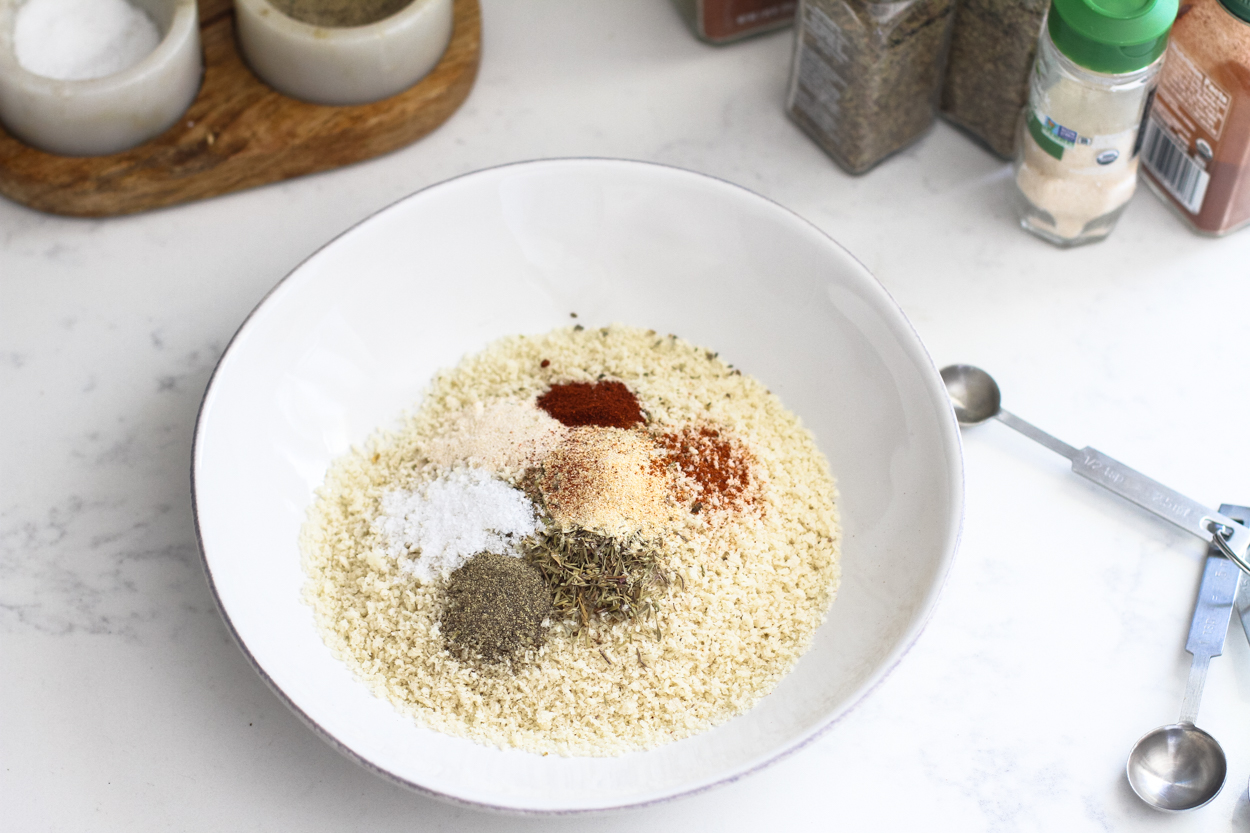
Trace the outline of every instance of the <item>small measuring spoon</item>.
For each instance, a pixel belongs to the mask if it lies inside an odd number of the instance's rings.
[[[1208,552],[1186,647],[1193,656],[1190,673],[1178,722],[1155,729],[1139,740],[1130,753],[1126,768],[1129,783],[1137,795],[1151,807],[1172,812],[1190,810],[1207,804],[1220,792],[1227,774],[1227,762],[1222,749],[1212,736],[1195,725],[1210,659],[1221,654],[1238,592],[1240,574],[1213,543]],[[1240,520],[1250,519],[1250,508],[1223,504],[1219,511]]]
[[[959,423],[963,425],[975,425],[994,418],[1069,459],[1074,472],[1123,497],[1161,518],[1212,543],[1245,573],[1250,574],[1250,531],[1247,527],[1180,494],[1092,448],[1076,449],[1001,408],[1001,393],[994,379],[985,371],[971,365],[953,365],[942,369],[941,373]]]

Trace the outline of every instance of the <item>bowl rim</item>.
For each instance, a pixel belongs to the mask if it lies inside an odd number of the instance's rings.
[[[491,175],[514,168],[590,163],[657,168],[690,176],[706,178],[766,202],[818,233],[860,267],[892,304],[915,339],[932,372],[929,381],[940,380],[939,370],[908,317],[882,284],[857,257],[812,222],[770,198],[721,177],[662,163],[613,157],[571,156],[522,160],[470,171],[417,189],[358,220],[309,253],[266,292],[240,324],[224,348],[210,376],[196,415],[190,460],[191,499],[197,547],[212,598],[231,636],[249,663],[278,699],[321,739],[353,762],[390,782],[423,795],[461,807],[489,811],[505,815],[542,817],[579,816],[656,806],[703,793],[748,777],[786,758],[815,741],[857,709],[901,663],[927,627],[941,599],[950,570],[962,540],[966,513],[966,478],[962,439],[952,406],[947,402],[946,432],[953,440],[952,470],[947,473],[954,521],[933,585],[928,589],[918,619],[910,626],[890,656],[839,713],[827,718],[791,743],[723,777],[663,796],[600,807],[549,809],[516,807],[482,802],[439,791],[400,776],[376,764],[342,742],[297,705],[273,680],[247,647],[222,603],[207,555],[201,525],[197,478],[205,419],[219,374],[237,340],[250,326],[257,313],[308,263],[355,229],[404,202],[468,178]]]

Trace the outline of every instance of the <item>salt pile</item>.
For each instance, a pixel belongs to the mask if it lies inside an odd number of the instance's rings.
[[[382,514],[373,521],[373,530],[383,539],[380,556],[399,561],[402,569],[425,581],[448,575],[477,553],[517,556],[516,544],[539,528],[532,504],[523,493],[479,469],[456,469],[431,482],[420,491],[393,490],[383,494]],[[410,553],[418,553],[415,560],[407,559]]]
[[[58,80],[86,80],[108,76],[132,67],[157,48],[162,37],[152,19],[142,10],[122,0],[28,0],[17,9],[13,34],[15,55],[20,65],[31,73]]]

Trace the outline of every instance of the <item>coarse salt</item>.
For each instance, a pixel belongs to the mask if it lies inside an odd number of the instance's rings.
[[[398,561],[402,569],[425,581],[448,575],[474,555],[484,552],[517,556],[516,544],[539,528],[533,505],[523,493],[482,470],[470,468],[452,470],[417,491],[395,490],[386,492],[382,499],[382,514],[373,521],[374,530],[383,540],[377,555]],[[412,553],[418,554],[414,560],[407,557]]]
[[[13,38],[15,56],[22,67],[31,73],[58,80],[86,80],[108,76],[132,67],[157,48],[161,39],[160,31],[147,13],[123,0],[28,0],[18,8],[14,23]]]

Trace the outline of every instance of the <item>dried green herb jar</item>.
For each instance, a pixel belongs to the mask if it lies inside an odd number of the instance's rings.
[[[1012,158],[1015,150],[1017,122],[1029,94],[1029,77],[1049,0],[958,0],[940,107],[943,117],[978,140],[994,153],[1006,159]]]
[[[860,0],[801,0],[797,19],[795,49],[787,102],[788,115],[848,172],[859,175],[919,138],[935,119],[955,0],[903,0],[883,3]]]

